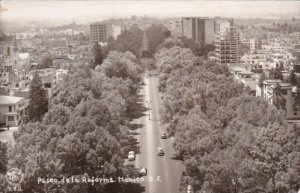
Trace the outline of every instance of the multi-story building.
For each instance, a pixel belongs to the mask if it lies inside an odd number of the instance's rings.
[[[252,38],[249,40],[250,46],[250,51],[255,52],[253,51],[260,50],[262,48],[261,45],[261,40],[260,39]]]
[[[171,35],[176,37],[181,36],[182,36],[182,21],[180,20],[172,20],[174,21],[170,21],[168,24],[168,29],[171,33]]]
[[[0,124],[3,124],[11,126],[15,126],[19,125],[22,121],[22,120],[25,115],[25,108],[26,106],[25,99],[21,97],[8,96],[4,95],[0,95]]]
[[[190,17],[184,17],[186,18],[182,18],[182,36],[195,40],[197,42],[204,44],[213,44],[215,37],[215,20],[213,19],[208,18]]]
[[[121,34],[122,30],[122,27],[118,25],[113,25],[112,28],[113,32],[112,30],[112,37],[114,37],[114,39],[118,39],[116,38]]]
[[[257,51],[255,52],[247,53],[241,57],[241,63],[243,63],[250,66],[251,67],[255,67],[263,65],[260,63],[265,62],[267,62],[267,58],[268,54],[269,53],[261,51]]]
[[[264,80],[261,86],[257,84],[256,88],[256,96],[261,97],[262,97],[267,100],[270,104],[274,104],[275,91],[276,87],[280,89],[280,94],[285,100],[285,115],[286,119],[291,120],[300,120],[300,106],[297,102],[296,100],[297,96],[297,88],[295,85],[294,88],[291,84],[287,83],[284,83],[280,80]]]
[[[215,45],[216,49],[215,50],[215,57],[216,61],[220,64],[238,64],[239,62],[239,51],[238,47],[239,43],[239,34],[236,27],[234,26],[233,25],[233,19],[224,19],[218,18],[217,20],[216,18],[216,23],[215,30],[216,28]]]
[[[90,42],[93,43],[98,43],[100,42],[105,43],[109,37],[113,37],[113,26],[112,24],[94,23],[92,24],[90,24]]]

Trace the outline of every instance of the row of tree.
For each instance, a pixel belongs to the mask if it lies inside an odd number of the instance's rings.
[[[130,139],[128,134],[129,130],[129,119],[127,116],[127,108],[135,101],[140,73],[140,67],[138,66],[136,57],[129,52],[123,53],[114,51],[109,53],[102,66],[97,66],[95,70],[90,68],[90,66],[79,66],[70,71],[57,95],[49,101],[49,108],[45,115],[33,114],[37,117],[31,119],[29,123],[22,125],[14,136],[15,144],[8,152],[8,168],[17,168],[21,169],[24,175],[22,183],[22,188],[24,193],[38,192],[43,193],[72,192],[77,193],[122,192],[126,189],[125,184],[115,183],[113,187],[109,184],[97,183],[93,186],[91,183],[58,184],[52,183],[46,184],[38,183],[38,178],[59,178],[85,175],[91,177],[111,177],[115,179],[119,176],[125,176],[127,170],[123,165],[125,151]],[[38,97],[38,93],[35,93],[35,97]]]
[[[125,29],[115,40],[113,37],[109,37],[107,41],[107,45],[103,46],[102,47],[99,43],[95,43],[93,46],[92,51],[93,56],[92,61],[93,67],[96,67],[97,65],[101,65],[104,59],[106,58],[110,51],[126,52],[128,51],[135,55],[138,58],[140,58],[140,50],[142,42],[143,36],[143,31],[136,26],[132,26],[129,30]]]
[[[164,122],[169,123],[168,130],[174,137],[174,147],[178,158],[184,160],[185,170],[182,175],[182,188],[192,184],[195,192],[236,193],[258,192],[265,193],[294,192],[300,188],[300,136],[299,129],[285,121],[283,112],[268,104],[265,100],[251,96],[248,89],[235,81],[229,71],[227,66],[220,65],[200,59],[188,48],[184,48],[179,40],[167,40],[155,54],[156,64],[160,72],[160,89],[164,95],[163,106],[161,110]]]

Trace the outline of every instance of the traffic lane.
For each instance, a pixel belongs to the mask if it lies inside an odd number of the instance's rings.
[[[163,164],[164,169],[165,173],[166,182],[165,186],[168,186],[168,192],[173,193],[180,193],[179,188],[181,175],[184,169],[182,161],[172,159],[173,156],[175,152],[172,143],[171,139],[161,139],[161,133],[166,131],[166,126],[161,123],[160,118],[159,109],[162,105],[162,101],[160,97],[160,93],[158,92],[158,88],[159,82],[158,78],[156,76],[151,78],[151,84],[150,82],[151,92],[151,97],[153,100],[153,110],[154,116],[153,114],[154,120],[152,120],[158,124],[156,132],[158,136],[157,135],[157,139],[159,139],[159,144],[163,144],[162,145],[165,151],[165,155],[163,158],[164,163]]]
[[[141,130],[139,138],[140,142],[140,154],[136,156],[138,157],[136,165],[139,167],[140,166],[144,166],[146,167],[148,171],[147,175],[143,177],[145,181],[141,183],[145,188],[145,192],[150,193],[152,192],[155,193],[155,189],[156,183],[160,181],[159,176],[157,172],[157,166],[159,165],[155,159],[156,157],[156,150],[155,145],[157,142],[152,139],[156,139],[155,133],[153,129],[153,128],[157,126],[153,126],[153,122],[149,119],[149,113],[150,111],[148,110],[145,115],[142,119],[144,126]],[[149,104],[146,103],[146,101],[150,101],[149,79],[145,77],[144,76],[144,80],[145,84],[142,89],[141,92],[142,93],[144,97],[143,101],[146,108],[149,108]]]
[[[153,96],[154,91],[153,90],[151,77],[147,79],[146,94],[146,99],[149,103],[148,104],[149,110],[148,112],[149,116],[147,120],[146,119],[147,133],[147,152],[149,171],[148,176],[148,180],[149,180],[147,184],[149,188],[149,192],[152,193],[168,193],[167,186],[163,185],[167,179],[166,172],[162,169],[164,169],[164,163],[162,157],[157,155],[157,149],[160,145],[161,147],[160,141],[158,129],[159,129],[159,124],[156,120],[158,119],[157,115],[157,106],[155,102],[155,97],[157,96]]]
[[[150,91],[151,107],[152,107],[151,112],[152,117],[151,120],[153,123],[154,129],[153,127],[153,132],[155,137],[153,140],[155,141],[156,147],[156,152],[158,147],[162,147],[166,155],[162,156],[157,156],[158,160],[156,158],[157,169],[158,167],[157,174],[157,175],[162,177],[161,178],[162,182],[160,183],[155,184],[155,192],[163,192],[167,193],[171,192],[173,193],[171,190],[171,186],[174,184],[169,182],[171,177],[168,170],[166,170],[168,164],[168,160],[166,160],[167,155],[168,153],[166,150],[165,145],[161,138],[161,132],[162,130],[160,126],[159,101],[158,103],[159,94],[157,91],[157,85],[155,84],[155,80],[152,75],[149,82]]]

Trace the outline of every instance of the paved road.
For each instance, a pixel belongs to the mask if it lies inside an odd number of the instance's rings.
[[[165,127],[161,124],[159,110],[162,104],[158,90],[158,78],[153,76],[149,78],[144,77],[145,84],[141,90],[141,94],[143,97],[143,102],[145,106],[151,110],[146,111],[146,115],[139,118],[132,122],[144,125],[136,131],[141,133],[136,137],[139,143],[140,147],[140,153],[136,155],[136,159],[133,163],[136,167],[145,166],[148,170],[148,175],[144,177],[145,181],[142,185],[144,185],[146,189],[145,193],[180,193],[179,189],[180,177],[183,170],[183,165],[181,161],[171,159],[174,152],[173,147],[172,149],[171,139],[161,139],[160,136],[163,130],[165,132]],[[162,147],[165,152],[165,156],[157,156],[157,147]],[[149,111],[150,113],[150,121],[149,118]]]

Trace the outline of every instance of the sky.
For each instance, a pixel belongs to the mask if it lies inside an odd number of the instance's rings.
[[[10,1],[0,1],[1,6],[0,11],[2,21],[20,21],[33,20],[40,21],[46,19],[58,20],[63,19],[77,20],[78,18],[99,17],[99,19],[129,17],[134,14],[139,16],[170,17],[193,16],[206,16],[210,17],[215,16],[221,16],[234,17],[238,16],[247,17],[266,17],[287,14],[295,15],[295,17],[300,17],[300,1],[199,1],[195,0],[191,1],[185,1],[181,0],[173,1],[150,1],[146,0],[138,1],[70,1],[34,1],[12,0]]]

